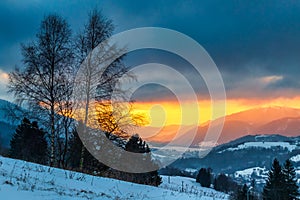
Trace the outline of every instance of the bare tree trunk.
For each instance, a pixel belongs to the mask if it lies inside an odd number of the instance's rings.
[[[88,76],[87,77],[88,79],[86,85],[87,83],[86,95],[85,110],[84,123],[83,134],[87,134],[88,117],[89,113],[90,96],[91,78],[91,73],[88,66],[87,69]],[[83,169],[84,160],[85,148],[83,143],[81,151],[80,165],[79,168],[81,172]],[[90,65],[90,61],[91,57],[89,55],[89,60],[88,64],[89,66]]]
[[[50,138],[51,137],[50,141],[51,145],[50,158],[50,166],[52,167],[54,166],[55,158],[55,122],[54,105],[51,105],[51,120],[50,118],[51,122],[51,134]]]
[[[82,145],[81,152],[80,165],[79,169],[81,170],[79,171],[83,171],[84,157],[85,153],[85,149],[84,145]]]
[[[68,148],[68,130],[66,126],[65,129],[65,141],[63,154],[62,159],[62,167],[65,168],[66,168],[66,156]]]

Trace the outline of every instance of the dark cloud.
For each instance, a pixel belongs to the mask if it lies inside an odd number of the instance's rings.
[[[120,0],[112,1],[83,0],[65,1],[13,1],[0,1],[0,68],[6,71],[12,69],[15,64],[20,64],[19,43],[28,41],[34,38],[40,22],[44,15],[50,12],[55,12],[67,18],[74,32],[78,31],[86,19],[88,11],[95,7],[101,8],[104,14],[113,20],[118,32],[131,28],[147,26],[158,26],[177,30],[191,37],[200,43],[209,53],[217,65],[223,77],[229,96],[236,97],[263,97],[267,95],[278,95],[284,87],[296,95],[300,94],[297,88],[300,86],[298,79],[300,72],[300,2],[292,0],[279,0],[265,1],[253,0],[249,1],[241,0],[232,1],[214,0],[199,1],[195,0],[179,1],[169,0],[137,1],[124,1]],[[131,55],[127,60],[128,64],[135,65],[152,61],[161,62],[172,66],[190,79],[198,93],[202,95],[207,95],[207,90],[203,80],[196,75],[188,63],[176,58],[172,55],[164,53],[154,53],[150,51],[144,53]],[[253,89],[252,93],[246,92],[245,88],[260,78],[269,76],[282,76],[283,79],[260,87],[256,82],[257,90]],[[160,93],[165,94],[162,89],[156,88],[156,94]],[[167,95],[157,95],[157,97],[162,98]]]

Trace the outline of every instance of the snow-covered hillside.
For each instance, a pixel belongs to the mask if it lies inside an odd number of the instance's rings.
[[[211,189],[200,187],[198,183],[193,179],[181,177],[163,177],[163,182],[160,187],[155,187],[136,184],[107,178],[97,177],[75,172],[44,166],[23,161],[0,157],[0,199],[21,200],[39,200],[48,199],[46,200],[66,199],[70,200],[77,199],[102,199],[100,200],[110,199],[119,200],[124,199],[141,200],[139,199],[150,200],[169,200],[178,199],[183,200],[196,199],[211,200],[228,199],[228,195]]]
[[[249,148],[258,148],[269,149],[273,147],[277,147],[286,148],[290,151],[292,151],[298,147],[296,145],[292,145],[288,142],[246,142],[246,143],[239,145],[236,147],[232,148],[228,148],[225,150],[218,152],[221,153],[225,151],[234,151]]]
[[[250,183],[254,178],[255,180],[256,190],[261,191],[262,191],[263,188],[268,177],[269,170],[264,167],[253,167],[242,170],[236,171],[233,175],[235,179],[236,180],[241,183]],[[298,184],[300,184],[300,169],[299,167],[294,169],[296,169],[296,175]]]

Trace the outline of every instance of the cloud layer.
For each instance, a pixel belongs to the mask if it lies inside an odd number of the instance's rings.
[[[82,26],[89,10],[96,6],[101,9],[105,15],[113,20],[116,26],[116,32],[143,26],[158,26],[177,30],[191,37],[200,43],[211,56],[217,65],[223,77],[227,93],[229,98],[252,98],[260,99],[286,97],[295,97],[300,95],[299,89],[300,83],[298,76],[300,72],[300,22],[300,2],[291,0],[285,0],[261,1],[257,0],[247,1],[237,1],[207,0],[203,1],[191,0],[186,1],[156,0],[147,2],[143,1],[103,1],[92,0],[82,1],[78,0],[70,1],[42,1],[33,0],[25,2],[11,1],[0,1],[0,8],[0,63],[1,69],[5,73],[13,69],[15,65],[21,65],[21,57],[19,49],[19,43],[33,40],[41,20],[47,13],[55,12],[67,18],[75,34]],[[179,71],[190,80],[199,98],[210,98],[205,85],[200,75],[196,75],[188,63],[174,55],[165,52],[145,51],[129,54],[126,60],[127,64],[133,66],[149,62],[154,62],[166,64]],[[150,86],[135,97],[147,99],[147,96],[156,99],[165,99],[174,98],[163,88]]]

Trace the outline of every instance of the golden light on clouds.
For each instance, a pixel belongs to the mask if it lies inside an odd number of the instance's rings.
[[[0,70],[0,99],[9,100],[7,101],[12,101],[13,97],[13,95],[11,92],[9,95],[7,86],[8,85],[9,79],[9,74],[4,71],[1,68]]]
[[[195,124],[199,123],[197,113],[198,106],[195,104],[189,103],[185,103],[181,105],[177,102],[172,102],[162,101],[160,102],[147,102],[139,103],[137,102],[133,105],[133,109],[137,112],[139,112],[146,116],[148,122],[149,122],[148,126],[159,127],[167,125],[178,124]]]
[[[8,73],[7,73],[0,69],[0,82],[5,84],[8,83],[9,77]]]
[[[134,111],[136,112],[143,113],[148,119],[149,123],[148,126],[158,127],[172,125],[181,125],[203,124],[209,121],[223,116],[222,111],[218,112],[218,107],[216,107],[217,111],[215,116],[212,116],[212,108],[211,103],[208,99],[203,101],[199,101],[198,105],[195,103],[185,102],[180,105],[178,102],[170,102],[166,101],[158,102],[136,102],[134,105]],[[228,115],[239,112],[259,107],[269,107],[278,106],[287,107],[300,108],[300,96],[293,98],[285,98],[283,97],[271,99],[230,99],[226,101],[226,115]],[[197,108],[199,113],[197,113]]]

